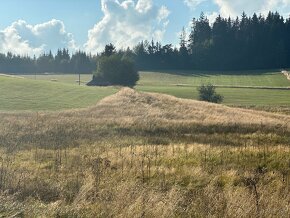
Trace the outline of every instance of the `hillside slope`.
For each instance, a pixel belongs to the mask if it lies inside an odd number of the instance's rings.
[[[59,112],[20,112],[8,113],[0,112],[0,206],[0,217],[98,217],[289,217],[290,171],[290,144],[289,116],[232,108],[225,106],[190,100],[184,100],[163,94],[142,93],[126,88],[115,94],[101,100],[94,106],[84,109],[78,109]]]
[[[149,93],[141,93],[131,89],[125,88],[117,93],[101,100],[94,106],[84,109],[78,109],[56,112],[52,112],[0,113],[0,145],[5,147],[14,146],[26,147],[35,144],[46,147],[55,144],[63,146],[72,145],[79,145],[83,143],[92,143],[98,140],[106,140],[109,135],[112,137],[142,136],[145,141],[151,136],[168,143],[172,141],[177,141],[181,138],[187,142],[196,141],[200,143],[225,144],[237,146],[256,140],[257,134],[261,134],[260,138],[264,138],[265,144],[273,136],[278,137],[274,144],[287,144],[288,140],[287,135],[289,131],[290,116],[264,112],[233,108],[225,106],[192,100],[179,99],[168,95]],[[225,142],[224,135],[227,135]]]
[[[9,140],[24,144],[23,138],[29,141],[33,135],[43,144],[49,143],[47,141],[43,141],[39,134],[43,137],[47,137],[47,132],[52,132],[58,135],[62,142],[66,140],[68,144],[72,141],[93,140],[101,136],[100,129],[105,132],[112,134],[120,134],[124,131],[132,131],[132,134],[139,135],[147,131],[154,133],[157,137],[159,133],[165,132],[171,135],[177,134],[214,133],[216,132],[230,134],[243,134],[259,132],[272,132],[282,136],[289,129],[290,121],[290,116],[244,109],[234,108],[221,105],[198,101],[181,99],[164,94],[146,93],[138,92],[132,89],[124,88],[117,93],[100,100],[96,105],[85,109],[78,109],[56,112],[31,112],[21,113],[17,112],[13,113],[0,112],[0,136],[5,134],[9,131],[11,135],[17,130],[21,129],[21,134],[19,133]],[[50,134],[50,138],[54,141],[56,137]],[[114,132],[115,127],[118,131]],[[22,135],[30,135],[25,137]]]
[[[96,106],[89,109],[89,113],[96,115],[96,117],[106,120],[121,120],[132,123],[137,121],[141,121],[149,120],[153,121],[193,123],[214,124],[276,124],[287,124],[290,120],[290,116],[284,115],[279,115],[271,113],[229,107],[222,105],[215,104],[193,100],[182,99],[163,94],[149,93],[143,93],[124,88],[116,94],[102,99]]]

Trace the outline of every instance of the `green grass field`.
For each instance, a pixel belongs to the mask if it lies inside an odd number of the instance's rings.
[[[25,79],[19,79],[4,77],[0,77],[0,110],[8,111],[27,110],[58,110],[76,108],[81,108],[96,104],[97,101],[104,97],[114,93],[118,90],[111,87],[93,87],[79,86],[71,84]]]
[[[140,85],[145,86],[174,86],[178,85],[197,86],[210,83],[214,85],[221,86],[252,86],[275,87],[290,87],[290,82],[281,73],[277,71],[269,72],[257,71],[249,72],[251,71],[239,72],[198,72],[178,71],[172,72],[169,71],[165,72],[158,73],[154,72],[141,72],[141,79],[139,82]]]
[[[214,85],[223,86],[247,86],[280,87],[290,87],[290,82],[278,71],[267,72],[263,71],[259,71],[227,72],[203,72],[195,71],[191,72],[187,71],[168,71],[164,72],[140,72],[140,80],[138,84],[140,86],[174,86],[179,85],[194,86],[198,86],[202,84],[210,83]],[[61,82],[73,84],[78,84],[78,75],[74,74],[58,75],[50,74],[45,75],[20,75],[26,78],[49,81],[54,80],[60,83]],[[85,83],[91,80],[92,76],[93,75],[85,74],[81,76],[81,82]]]
[[[223,95],[224,99],[223,104],[234,106],[284,106],[290,107],[290,90],[279,90],[257,89],[235,88],[216,88],[217,92]],[[186,87],[164,86],[138,86],[137,90],[141,91],[162,93],[172,95],[180,98],[197,99],[198,95],[197,88],[193,87]]]
[[[79,77],[79,75],[77,74],[44,74],[40,75],[20,75],[23,77],[35,80],[52,81],[54,81],[58,83],[66,83],[78,85]],[[88,82],[92,79],[92,75],[88,74],[81,74],[81,82],[82,84],[86,84]]]
[[[238,106],[290,106],[290,90],[260,89],[262,87],[283,88],[290,87],[290,81],[288,81],[284,75],[277,71],[269,72],[255,71],[253,72],[235,72],[233,73],[229,72],[223,73],[221,72],[217,73],[209,72],[176,72],[183,75],[177,75],[172,72],[160,72],[162,73],[144,72],[141,73],[141,78],[137,87],[139,91],[155,92],[167,94],[182,98],[197,99],[198,97],[197,87],[201,85],[210,83],[218,86],[217,92],[224,96],[224,104]],[[244,88],[246,87],[252,87],[250,88]]]
[[[210,83],[218,86],[217,91],[224,96],[224,104],[236,106],[251,106],[290,107],[290,90],[262,89],[260,87],[277,88],[283,88],[290,87],[290,82],[278,71],[272,71],[266,72],[262,71],[228,72],[209,72],[168,71],[164,72],[140,72],[140,80],[135,88],[140,91],[162,93],[171,95],[182,98],[194,99],[198,99],[197,87],[202,84],[206,84]],[[118,90],[111,87],[105,88],[78,86],[78,75],[69,74],[67,75],[21,75],[26,78],[25,80],[0,77],[0,91],[5,94],[0,96],[0,110],[55,110],[86,107],[94,104],[102,98],[116,92]],[[81,83],[84,84],[91,79],[92,75],[81,75]]]

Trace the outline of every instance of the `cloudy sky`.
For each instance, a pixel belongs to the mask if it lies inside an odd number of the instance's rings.
[[[194,17],[198,17],[202,10],[207,16],[211,20],[219,14],[226,16],[239,16],[244,10],[249,16],[254,12],[265,14],[270,10],[279,12],[288,18],[290,13],[290,0],[2,0],[0,4],[0,52],[5,53],[9,51],[20,54],[37,55],[50,50],[54,51],[58,48],[68,48],[72,51],[80,49],[95,53],[103,49],[104,45],[111,42],[119,48],[125,48],[133,45],[142,40],[150,40],[153,38],[164,43],[169,43],[178,44],[178,35],[183,26],[188,27],[190,20]]]

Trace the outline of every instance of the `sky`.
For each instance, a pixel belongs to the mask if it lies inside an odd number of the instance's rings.
[[[82,50],[95,54],[103,50],[104,46],[109,43],[113,43],[118,48],[124,48],[131,47],[143,40],[149,40],[154,39],[165,44],[170,43],[177,46],[180,32],[184,26],[189,31],[192,18],[198,17],[203,11],[212,23],[216,16],[220,14],[225,17],[229,16],[234,17],[239,16],[244,10],[249,16],[256,12],[266,15],[270,11],[277,11],[285,17],[288,18],[290,14],[290,0],[24,0],[1,0],[0,5],[0,53],[12,52],[23,55],[39,55],[50,50],[54,52],[59,48],[67,48],[71,51]]]

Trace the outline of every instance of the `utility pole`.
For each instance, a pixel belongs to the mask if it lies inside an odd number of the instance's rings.
[[[79,86],[81,85],[81,81],[80,78],[81,80],[80,72],[79,73]]]

